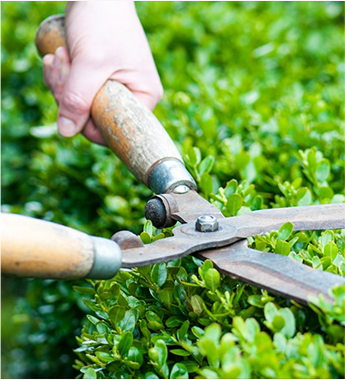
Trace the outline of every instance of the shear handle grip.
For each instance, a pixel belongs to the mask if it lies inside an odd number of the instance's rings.
[[[121,266],[121,250],[115,242],[107,239],[90,236],[74,229],[50,222],[15,214],[1,213],[1,222],[2,249],[1,258],[1,274],[20,277],[62,279],[96,278],[101,279],[110,278],[115,275]]]
[[[150,110],[143,105],[125,86],[113,80],[108,80],[95,96],[91,111],[92,118],[110,148],[136,177],[147,186],[150,187],[149,178],[152,171],[159,163],[167,159],[174,159],[183,162],[177,149],[164,128]],[[64,15],[56,15],[48,18],[39,26],[35,40],[38,51],[42,56],[49,53],[53,54],[59,46],[66,46],[64,23]]]

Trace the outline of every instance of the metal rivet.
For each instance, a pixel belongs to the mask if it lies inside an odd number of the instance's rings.
[[[219,224],[217,218],[211,215],[203,215],[198,217],[195,226],[196,230],[200,232],[213,232],[218,230],[219,228]]]

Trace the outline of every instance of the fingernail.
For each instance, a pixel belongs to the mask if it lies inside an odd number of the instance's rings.
[[[59,117],[58,118],[58,130],[60,134],[64,137],[71,137],[77,134],[77,128],[74,122],[66,117],[61,116]]]

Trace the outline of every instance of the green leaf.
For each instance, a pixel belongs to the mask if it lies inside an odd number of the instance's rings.
[[[170,374],[170,379],[187,379],[189,378],[187,368],[181,363],[176,363],[172,368]]]
[[[208,173],[203,173],[200,178],[200,180],[199,184],[204,194],[208,196],[210,194],[211,194],[213,189],[212,178]]]
[[[274,303],[270,302],[267,302],[264,308],[264,313],[266,320],[270,323],[272,322],[274,318],[278,311],[277,308]]]
[[[86,316],[89,321],[94,325],[96,326],[100,321],[99,319],[91,315],[88,315]]]
[[[144,360],[143,356],[139,349],[136,347],[130,347],[127,353],[126,358],[133,362],[139,363],[139,367],[143,364]]]
[[[151,243],[151,237],[148,233],[144,231],[144,233],[143,231],[140,235],[140,238],[144,244],[148,244]]]
[[[149,330],[150,329],[156,331],[158,331],[164,328],[164,327],[163,323],[161,319],[157,314],[152,311],[148,311],[147,313],[146,311],[146,316],[148,323]]]
[[[131,346],[133,342],[133,337],[132,333],[128,332],[124,333],[121,338],[118,346],[118,350],[121,355],[122,356],[126,354]]]
[[[215,160],[216,159],[212,156],[210,155],[208,156],[202,160],[199,166],[199,174],[201,175],[204,173],[208,173],[212,170]]]
[[[124,307],[120,306],[115,306],[109,310],[109,316],[115,327],[124,317],[126,312]]]
[[[108,353],[106,352],[100,351],[96,351],[95,353],[98,358],[103,362],[107,362],[115,360],[114,359],[114,357]]]
[[[321,242],[323,249],[331,240],[332,242],[334,238],[334,234],[333,231],[331,231],[327,230],[321,234]]]
[[[325,255],[330,257],[332,261],[334,260],[338,252],[338,248],[336,244],[332,241],[330,241],[325,245],[324,249],[324,253]]]
[[[229,211],[229,215],[231,216],[235,216],[238,212],[242,206],[243,201],[241,195],[237,194],[231,194],[227,199],[227,210]]]
[[[205,328],[204,334],[203,338],[212,340],[216,345],[220,342],[219,341],[221,334],[221,328],[219,324],[217,323],[212,323],[212,324]]]
[[[164,302],[164,304],[170,307],[174,300],[174,296],[173,295],[174,289],[172,288],[164,288],[159,294],[160,299]]]
[[[170,352],[176,355],[181,356],[190,356],[190,353],[182,349],[171,349]]]
[[[285,323],[284,317],[279,314],[278,314],[276,315],[275,315],[270,325],[272,326],[273,330],[273,331],[278,332],[284,327]]]
[[[281,226],[279,230],[279,234],[277,238],[278,242],[280,240],[286,241],[289,238],[292,233],[293,229],[293,224],[289,222],[287,222]]]
[[[136,317],[134,313],[134,310],[129,310],[125,312],[125,315],[123,319],[122,319],[118,322],[118,326],[122,331],[133,332],[135,327],[136,319]]]
[[[220,284],[220,276],[219,272],[215,269],[214,268],[210,268],[206,273],[204,278],[205,284],[207,288],[214,292],[219,286]]]
[[[96,371],[92,368],[88,368],[83,376],[83,379],[97,379],[97,375]]]
[[[317,163],[316,172],[315,170],[315,175],[318,181],[322,183],[322,182],[326,181],[330,174],[330,164],[328,160],[326,159],[322,159],[321,161]]]
[[[290,244],[287,242],[282,240],[278,240],[276,246],[275,251],[280,254],[287,256],[289,255],[290,251]]]
[[[94,295],[95,293],[95,292],[94,288],[78,286],[73,286],[73,289],[77,292],[81,294],[90,295]]]
[[[147,372],[145,375],[145,379],[159,379],[159,378],[155,373],[151,372]]]
[[[177,327],[181,325],[186,320],[182,317],[179,317],[174,315],[174,316],[169,317],[165,322],[167,327],[170,328]]]
[[[160,366],[163,366],[166,362],[168,354],[168,351],[166,345],[164,341],[160,339],[155,344],[155,349],[157,350],[158,356],[158,361],[157,361]]]
[[[185,340],[186,336],[187,335],[190,323],[187,319],[177,331],[177,336],[179,341]]]
[[[197,326],[193,326],[191,329],[192,333],[198,338],[201,338],[203,336],[204,332],[204,330]]]
[[[288,338],[292,338],[294,336],[296,329],[296,324],[295,317],[291,310],[288,308],[284,308],[279,310],[279,314],[283,317],[285,322],[283,327],[280,332],[285,336]]]
[[[160,287],[164,284],[167,278],[167,269],[165,263],[161,263],[153,265],[151,272],[151,279],[153,283]]]
[[[200,149],[195,147],[194,147],[190,149],[188,153],[189,161],[189,163],[193,166],[191,167],[195,167],[200,163],[201,159],[201,156]]]
[[[194,312],[199,315],[204,311],[204,307],[203,309],[204,302],[202,298],[198,295],[193,295],[191,298],[191,304]]]

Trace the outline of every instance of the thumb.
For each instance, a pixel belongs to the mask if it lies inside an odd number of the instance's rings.
[[[102,86],[107,77],[103,70],[98,70],[93,68],[86,64],[79,61],[72,61],[71,69],[60,100],[58,114],[58,130],[61,135],[65,137],[70,137],[74,136],[83,130],[90,117],[90,112],[93,100],[97,92]],[[103,72],[103,75],[97,74]]]

